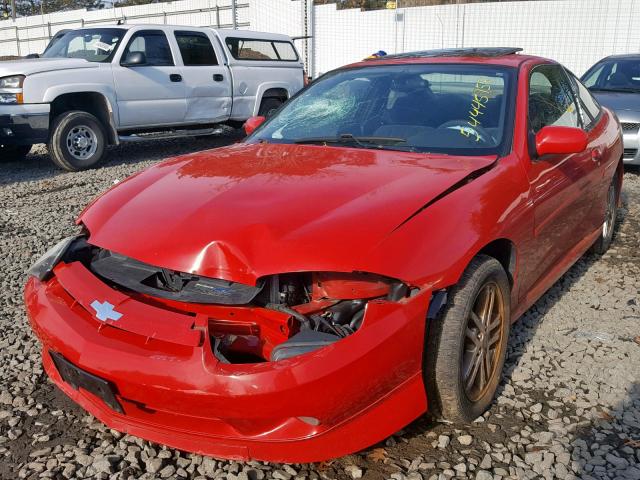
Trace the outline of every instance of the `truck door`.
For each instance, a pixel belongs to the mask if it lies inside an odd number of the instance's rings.
[[[232,97],[230,71],[224,64],[224,60],[222,52],[217,53],[209,36],[202,32],[186,30],[175,30],[174,35],[180,51],[184,81],[186,92],[186,123],[212,123],[227,120],[231,114]]]
[[[161,30],[141,30],[134,33],[128,42],[118,62],[113,65],[113,72],[116,91],[120,123],[119,127],[135,127],[162,126],[183,123],[186,111],[185,84],[180,67],[176,65],[166,34]],[[131,63],[132,59],[136,59],[139,63]]]

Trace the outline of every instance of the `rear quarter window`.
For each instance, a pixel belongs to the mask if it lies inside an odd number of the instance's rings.
[[[234,58],[238,60],[263,61],[298,61],[298,56],[293,46],[290,42],[255,39],[248,39],[233,37],[228,37],[225,41],[228,48]]]

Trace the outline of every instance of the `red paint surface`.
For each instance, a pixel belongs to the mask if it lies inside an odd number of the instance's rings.
[[[454,285],[474,255],[497,239],[514,245],[512,309],[515,320],[586,250],[598,234],[603,217],[607,187],[619,167],[622,150],[619,126],[606,109],[597,125],[587,133],[588,143],[584,152],[530,159],[526,128],[528,74],[532,66],[548,61],[519,54],[490,59],[467,58],[382,60],[358,65],[394,63],[495,63],[519,68],[513,148],[505,157],[464,157],[306,145],[241,144],[168,160],[130,178],[97,199],[79,218],[91,234],[89,242],[147,263],[186,272],[252,284],[265,275],[298,271],[367,272],[401,280],[420,289],[418,296],[398,302],[374,300],[368,304],[363,326],[354,334],[326,348],[284,361],[249,365],[221,364],[213,357],[207,333],[226,321],[241,329],[258,329],[265,339],[264,353],[289,335],[286,315],[253,307],[188,306],[138,295],[128,296],[106,287],[79,264],[59,265],[46,284],[30,278],[24,296],[33,328],[43,343],[45,368],[53,381],[72,398],[110,427],[183,449],[229,458],[286,461],[316,461],[353,452],[381,440],[428,410],[422,377],[425,318],[431,291]],[[117,414],[88,392],[74,390],[61,380],[46,352],[57,351],[79,367],[113,382],[126,414]],[[86,303],[96,299],[113,303],[128,319],[104,324],[95,320]],[[471,173],[492,166],[486,173],[443,196],[444,192]],[[321,422],[314,427],[296,417],[315,417]],[[350,288],[372,288],[355,283]]]

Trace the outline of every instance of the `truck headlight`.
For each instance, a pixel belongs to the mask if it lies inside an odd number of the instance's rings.
[[[19,104],[23,103],[23,92],[22,88],[24,82],[25,76],[21,75],[4,77],[0,78],[0,104]]]
[[[9,88],[13,89],[16,88],[22,88],[25,76],[21,75],[12,76],[4,77],[0,78],[0,88]]]

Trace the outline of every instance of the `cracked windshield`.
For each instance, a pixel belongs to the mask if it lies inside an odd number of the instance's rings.
[[[510,135],[510,113],[507,100],[512,72],[507,68],[472,65],[432,65],[377,66],[345,70],[323,77],[284,107],[279,113],[256,132],[251,141],[264,141],[274,143],[302,143],[454,154],[499,154],[508,142]]]

